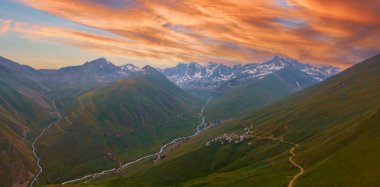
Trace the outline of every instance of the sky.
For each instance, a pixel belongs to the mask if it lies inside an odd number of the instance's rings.
[[[335,0],[331,1],[317,0],[106,0],[48,0],[44,1],[28,0],[0,0],[0,56],[37,68],[55,68],[80,64],[103,56],[118,65],[132,63],[138,66],[151,65],[158,67],[169,67],[181,62],[195,61],[200,63],[217,62],[228,64],[262,62],[270,59],[275,55],[287,56],[309,64],[338,66],[343,69],[372,56],[380,53],[380,0]]]

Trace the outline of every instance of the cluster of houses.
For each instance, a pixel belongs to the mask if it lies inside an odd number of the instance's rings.
[[[209,146],[212,144],[218,144],[216,143],[225,144],[232,144],[232,143],[236,144],[241,143],[250,139],[254,136],[254,131],[249,128],[245,128],[243,133],[242,134],[230,133],[226,133],[221,136],[215,138],[207,142],[206,142],[205,146]],[[248,145],[251,145],[251,142],[248,142]]]

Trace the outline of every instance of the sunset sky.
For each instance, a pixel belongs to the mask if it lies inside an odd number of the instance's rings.
[[[275,54],[291,57],[307,63],[336,66],[345,68],[380,52],[380,1],[372,0],[230,0],[88,0],[0,0],[0,55],[18,62],[37,68],[53,68],[80,64],[99,57],[105,57],[117,64],[133,63],[139,66],[148,64],[158,67],[172,66],[180,62],[196,61],[202,63],[211,61],[229,64],[259,62],[270,59]]]

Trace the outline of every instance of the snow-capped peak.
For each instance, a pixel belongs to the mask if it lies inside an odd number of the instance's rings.
[[[133,72],[138,70],[140,69],[136,66],[132,64],[127,64],[120,66],[121,69],[127,71],[132,71]]]
[[[301,65],[301,63],[294,59],[289,57],[281,56],[277,55],[275,56],[270,60],[266,62],[263,63],[266,64],[274,64],[278,66],[284,66],[282,67],[289,66],[296,66]]]
[[[231,85],[231,82],[245,82],[254,79],[261,79],[268,75],[285,68],[291,68],[305,73],[317,82],[321,81],[339,72],[337,68],[324,66],[319,68],[308,64],[303,64],[292,58],[276,55],[270,60],[263,63],[252,63],[244,65],[227,66],[223,64],[212,62],[210,62],[205,65],[201,65],[194,62],[188,64],[180,63],[176,66],[171,68],[161,69],[160,71],[168,77],[173,82],[182,87],[189,88],[203,88],[201,89],[217,88],[221,85],[227,84]]]

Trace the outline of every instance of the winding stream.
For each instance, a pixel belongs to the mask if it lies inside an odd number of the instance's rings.
[[[61,120],[61,115],[56,105],[54,100],[53,103],[54,108],[58,114],[58,119],[49,125],[50,126],[45,127],[35,139],[32,144],[32,151],[34,155],[37,160],[37,164],[39,169],[39,171],[34,177],[32,181],[29,186],[32,187],[37,180],[39,176],[40,176],[43,171],[43,169],[40,164],[41,160],[38,155],[36,151],[36,143],[39,139],[44,133],[46,130],[50,128],[60,120]]]
[[[201,120],[199,125],[197,127],[195,133],[189,136],[185,136],[183,137],[177,138],[164,145],[160,148],[159,152],[141,157],[136,160],[123,164],[121,167],[105,170],[97,173],[84,176],[83,177],[71,180],[61,183],[62,185],[76,182],[88,179],[92,179],[114,172],[119,171],[131,165],[151,157],[156,157],[163,154],[169,147],[173,145],[178,144],[193,137],[206,130],[210,127],[208,125],[206,122],[204,114],[203,116],[204,109],[208,102],[207,102],[202,108],[199,114]]]

